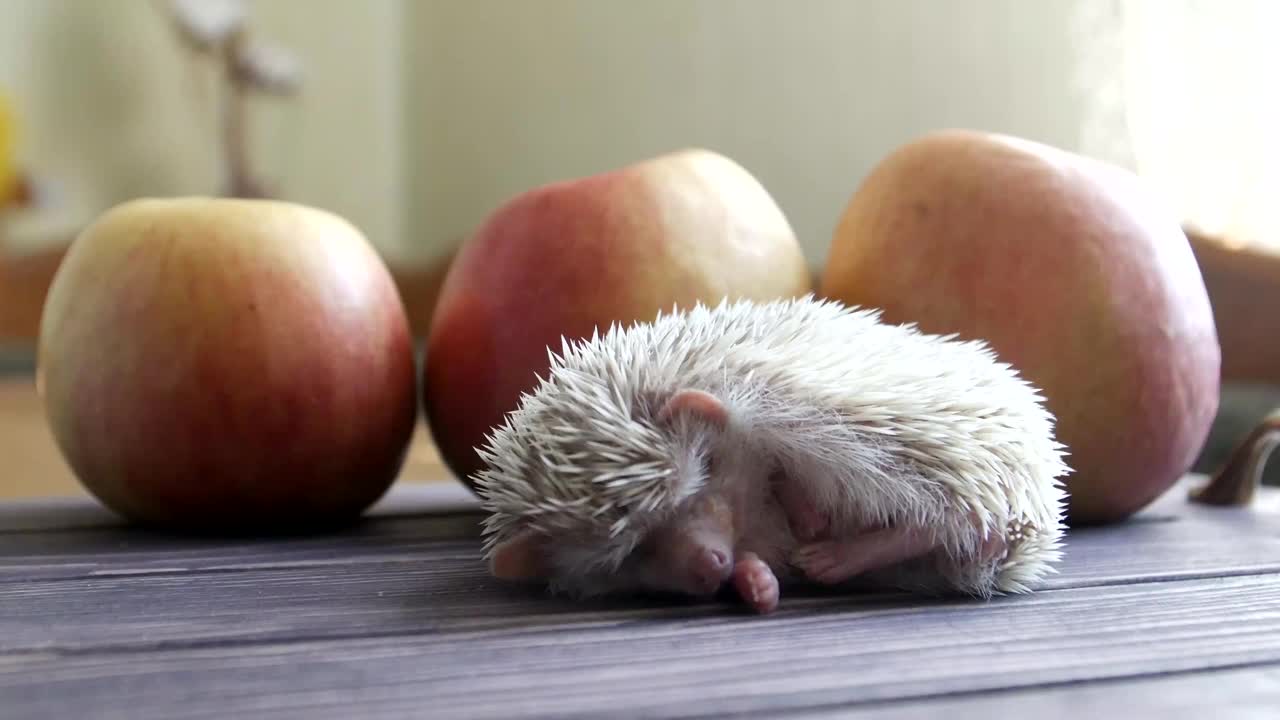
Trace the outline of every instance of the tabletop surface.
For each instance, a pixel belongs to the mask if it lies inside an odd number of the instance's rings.
[[[575,602],[489,579],[481,562],[475,501],[457,482],[398,483],[359,525],[325,535],[274,539],[193,539],[131,529],[84,495],[0,502],[0,718],[330,718],[721,717],[727,715],[773,717],[1035,717],[1276,717],[1280,702],[1280,491],[1265,490],[1250,508],[1230,509],[1187,505],[1188,480],[1133,519],[1110,527],[1072,530],[1060,571],[1037,593],[985,602],[810,591],[787,594],[777,614],[753,617],[734,603],[639,599]],[[8,463],[6,473],[35,471]]]

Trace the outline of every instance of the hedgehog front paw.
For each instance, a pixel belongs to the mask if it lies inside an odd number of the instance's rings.
[[[734,567],[732,578],[735,588],[742,599],[758,613],[767,614],[775,610],[779,602],[779,584],[771,568],[756,555],[748,552],[743,554]]]

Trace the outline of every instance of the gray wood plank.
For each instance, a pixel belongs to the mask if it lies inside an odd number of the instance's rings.
[[[471,541],[471,546],[479,549],[479,515],[462,514],[378,520],[337,532],[306,537],[263,539],[209,539],[161,535],[126,529],[0,535],[0,582],[30,579],[86,579],[100,576],[215,572],[275,568],[291,568],[371,562],[393,562],[428,557],[437,542]]]
[[[110,531],[127,527],[126,521],[90,497],[59,497],[54,498],[23,499],[0,502],[0,537],[13,533],[58,532],[98,529]],[[367,511],[365,517],[371,519],[390,517],[447,514],[476,511],[479,507],[479,500],[458,482],[414,483],[400,482],[393,485],[384,496]]]
[[[436,540],[478,538],[480,518],[475,497],[456,484],[397,486],[372,508],[365,519],[346,528],[309,535],[237,538],[201,537],[149,531],[124,524],[90,500],[78,499],[0,504],[0,542],[0,581],[39,578],[88,578],[102,575],[183,572],[223,571],[256,567],[297,567],[328,563],[349,563],[372,557],[389,561],[420,556],[426,544]]]
[[[644,600],[574,603],[492,583],[479,563],[475,515],[408,511],[387,513],[340,534],[269,541],[168,537],[117,527],[54,532],[41,528],[0,533],[0,706],[31,717],[76,715],[61,703],[81,693],[107,716],[138,717],[143,705],[160,717],[293,714],[373,717],[420,716],[424,708],[467,716],[514,716],[513,707],[543,708],[554,716],[625,709],[665,715],[831,707],[931,695],[1278,661],[1280,522],[1275,493],[1246,510],[1186,506],[1177,490],[1129,523],[1072,532],[1064,570],[1043,593],[994,603],[920,602],[900,597],[795,595],[774,618],[752,618],[721,604]],[[615,679],[629,683],[612,694],[601,688]]]
[[[78,716],[77,708],[91,708],[97,718],[292,717],[683,717],[828,708],[918,698],[1280,662],[1280,576],[1268,575],[1058,590],[996,603],[868,604],[831,599],[813,600],[765,618],[734,614],[704,616],[611,614],[545,624],[519,614],[484,619],[480,611],[449,618],[424,597],[419,618],[405,621],[414,600],[401,598],[402,622],[418,622],[423,632],[371,638],[335,637],[278,642],[233,643],[133,652],[34,652],[0,655],[0,703],[9,718]],[[357,621],[361,609],[378,613],[373,591],[348,617]],[[111,618],[123,607],[118,604],[81,610]]]
[[[659,597],[576,600],[550,596],[537,587],[505,585],[487,576],[474,542],[442,542],[430,545],[430,553],[352,563],[332,563],[189,573],[176,569],[139,573],[102,574],[87,578],[5,582],[0,584],[0,653],[37,652],[75,653],[148,649],[228,643],[429,633],[476,627],[504,627],[514,621],[523,627],[560,623],[621,622],[634,618],[721,616],[740,613],[740,607],[728,600],[704,602]],[[847,606],[912,600],[896,594],[851,596],[834,599],[830,593],[797,594],[788,604],[839,602]]]
[[[387,514],[340,532],[309,537],[270,539],[206,539],[162,535],[126,528],[0,533],[0,581],[115,576],[304,568],[359,563],[396,573],[407,563],[434,562],[436,550],[456,556],[459,547],[452,541],[470,541],[475,565],[479,569],[479,515],[465,513],[447,514],[434,512]],[[1280,491],[1266,489],[1254,507],[1239,509],[1196,506],[1185,503],[1185,488],[1179,487],[1131,521],[1107,527],[1078,529],[1069,534],[1065,560],[1058,574],[1047,579],[1046,587],[1076,587],[1081,585],[1280,571]],[[466,510],[465,502],[451,509]]]
[[[140,647],[186,643],[275,640],[340,635],[414,633],[517,615],[529,622],[581,613],[644,613],[646,607],[668,608],[677,613],[698,606],[700,613],[725,612],[725,606],[652,598],[623,598],[587,603],[546,597],[535,588],[512,587],[490,580],[482,563],[473,517],[420,522],[417,539],[356,537],[345,543],[326,538],[286,545],[262,544],[191,551],[190,546],[130,553],[131,562],[118,562],[108,554],[75,555],[46,576],[39,556],[1,559],[0,606],[0,651]],[[1184,579],[1280,573],[1280,536],[1255,534],[1207,523],[1143,523],[1082,531],[1071,539],[1061,572],[1047,583],[1047,590]],[[804,607],[808,604],[878,602],[894,595],[841,597],[837,591],[799,588],[783,597],[784,607]],[[464,529],[474,535],[468,539],[454,539]]]
[[[90,497],[50,498],[0,501],[0,540],[13,533],[64,533],[70,531],[99,530],[109,533],[130,529],[125,521]],[[458,482],[446,482],[414,484],[401,482],[394,485],[366,514],[366,520],[377,520],[390,517],[409,517],[478,512],[480,505],[478,498]],[[1160,521],[1182,512],[1186,493],[1191,487],[1204,481],[1204,475],[1191,474],[1137,515],[1135,521]],[[1260,502],[1280,509],[1280,490],[1267,488]]]
[[[865,720],[932,720],[942,717],[952,720],[990,720],[994,718],[1032,717],[1038,720],[1076,720],[1093,717],[1139,720],[1145,718],[1203,720],[1210,718],[1229,718],[1233,720],[1274,720],[1280,712],[1280,664],[1206,672],[1178,673],[1164,676],[1034,688],[1030,690],[998,691],[964,695],[950,695],[920,700],[865,706],[850,714],[848,707],[825,708],[787,714],[789,720],[814,720],[853,716]]]

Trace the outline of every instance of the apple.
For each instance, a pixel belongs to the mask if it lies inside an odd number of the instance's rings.
[[[651,320],[661,311],[730,299],[770,299],[799,296],[812,291],[812,280],[802,250],[784,214],[762,185],[739,164],[715,152],[695,148],[668,153],[593,175],[550,183],[521,193],[493,211],[457,251],[439,295],[427,339],[422,388],[426,421],[448,467],[467,487],[473,487],[472,474],[483,466],[475,449],[549,367],[548,349],[559,352],[562,338],[585,338],[612,325]]]
[[[133,200],[109,209],[77,236],[56,273],[47,296],[39,335],[37,384],[55,442],[82,485],[108,507],[139,524],[196,532],[247,532],[325,528],[352,521],[383,494],[397,477],[418,417],[415,365],[406,314],[388,269],[361,233],[346,221],[326,211],[282,201],[181,197]]]
[[[819,294],[845,303],[880,308],[888,322],[915,322],[925,331],[987,341],[997,353],[1041,389],[1058,421],[1058,440],[1067,446],[1070,464],[1068,517],[1074,525],[1121,521],[1157,497],[1188,472],[1205,441],[1218,406],[1220,349],[1204,282],[1178,219],[1160,205],[1135,175],[1121,168],[1035,142],[998,134],[953,130],[928,134],[899,147],[882,160],[855,191],[839,219],[819,285]]]

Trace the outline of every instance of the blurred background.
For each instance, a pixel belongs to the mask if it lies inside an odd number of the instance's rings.
[[[1276,297],[1280,298],[1279,124],[1280,3],[1257,0],[966,0],[772,0],[249,0],[0,0],[0,344],[10,373],[26,372],[42,294],[63,247],[86,221],[116,203],[138,196],[220,193],[236,182],[341,213],[364,231],[395,271],[420,332],[449,252],[501,202],[537,184],[602,171],[681,147],[704,146],[733,157],[762,181],[785,211],[815,268],[822,261],[837,215],[870,167],[894,147],[929,129],[960,126],[1019,135],[1130,167],[1165,195],[1191,231],[1222,326],[1228,397],[1207,461],[1280,400]],[[35,402],[10,390],[0,406],[0,453],[38,452],[44,431],[29,419]],[[217,42],[233,24],[240,27],[233,47]]]

